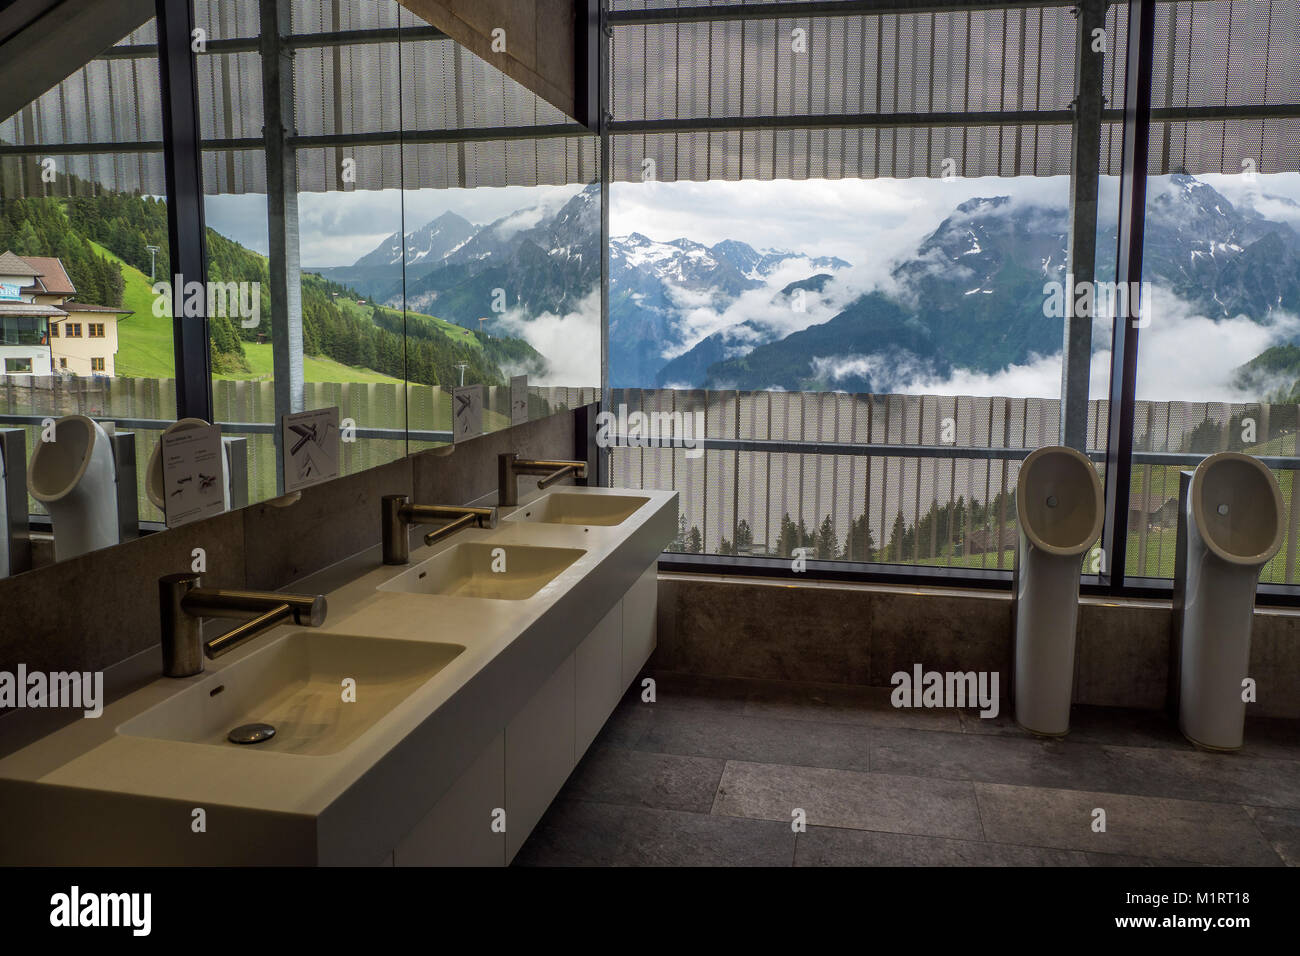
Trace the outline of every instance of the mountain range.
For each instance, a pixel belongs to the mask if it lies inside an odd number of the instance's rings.
[[[944,377],[961,368],[990,374],[1060,350],[1064,318],[1044,315],[1044,283],[1065,279],[1068,210],[992,195],[962,202],[912,251],[895,263],[888,284],[862,293],[849,291],[850,262],[753,246],[733,238],[709,245],[685,237],[662,242],[636,232],[610,239],[610,376],[611,386],[886,391],[922,375]],[[555,211],[525,211],[479,226],[450,211],[402,238],[393,234],[349,267],[313,269],[388,304],[401,305],[403,248],[408,306],[472,328],[491,316],[494,290],[504,290],[504,306],[526,322],[546,312],[561,315],[578,310],[599,284],[599,188],[592,184]],[[1266,324],[1277,311],[1300,313],[1300,236],[1288,223],[1270,220],[1249,206],[1238,207],[1208,184],[1178,173],[1148,195],[1143,278],[1168,289],[1201,313],[1217,320],[1242,315]],[[1098,231],[1098,278],[1112,277],[1116,232],[1113,224]],[[817,301],[821,312],[798,316],[806,301]],[[716,324],[701,336],[699,314]]]

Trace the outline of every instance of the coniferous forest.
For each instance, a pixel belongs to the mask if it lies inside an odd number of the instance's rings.
[[[420,384],[450,386],[460,382],[460,365],[465,365],[465,382],[503,385],[511,371],[543,369],[545,360],[523,340],[489,336],[476,330],[462,329],[418,313],[406,313],[371,304],[356,306],[356,291],[315,274],[303,273],[301,286],[304,353]],[[0,203],[0,251],[11,250],[19,256],[53,256],[61,259],[77,291],[77,301],[122,307],[125,283],[121,264],[95,249],[95,244],[148,277],[151,269],[150,245],[157,247],[153,269],[158,280],[170,280],[166,202],[160,199],[110,193],[92,197],[17,199]],[[208,228],[208,282],[261,284],[260,324],[244,329],[236,316],[209,316],[213,368],[221,374],[247,371],[243,342],[269,341],[275,320],[270,300],[268,259]]]

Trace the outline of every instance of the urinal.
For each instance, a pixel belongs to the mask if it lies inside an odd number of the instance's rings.
[[[1038,735],[1059,736],[1068,733],[1073,684],[1080,571],[1083,558],[1101,533],[1104,510],[1101,482],[1090,459],[1073,448],[1050,446],[1034,450],[1021,465],[1016,493],[1019,539],[1016,567],[1015,614],[1015,649],[1013,687],[1015,719],[1025,729]]]
[[[151,454],[146,473],[145,485],[146,497],[166,515],[163,468],[161,454],[163,445],[161,437]],[[231,477],[229,457],[228,440],[223,438],[221,461],[222,471],[223,506],[226,511],[231,510]],[[210,423],[198,418],[183,418],[170,425],[163,433],[163,437],[182,431],[199,427],[208,428]]]
[[[1249,675],[1250,641],[1257,583],[1263,566],[1280,550],[1285,512],[1278,482],[1262,461],[1247,455],[1227,451],[1205,458],[1193,473],[1183,506],[1184,533],[1179,564],[1182,578],[1175,586],[1181,597],[1181,607],[1175,606],[1176,630],[1179,635],[1178,703],[1180,731],[1194,744],[1213,750],[1236,750],[1243,745],[1245,706],[1242,683]]]
[[[28,480],[31,495],[46,507],[53,526],[55,559],[63,560],[118,543],[119,535],[115,462],[109,436],[101,426],[85,416],[72,415],[58,419],[54,425],[54,441],[38,440],[29,465]]]

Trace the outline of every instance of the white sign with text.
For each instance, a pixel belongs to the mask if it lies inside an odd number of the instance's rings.
[[[453,389],[452,397],[453,429],[453,441],[457,442],[482,435],[483,429],[484,389],[482,385],[470,385]]]
[[[165,522],[171,528],[222,513],[225,509],[224,488],[223,450],[219,425],[202,425],[165,434],[161,440],[161,451]]]
[[[337,477],[340,472],[340,453],[341,443],[339,407],[330,407],[282,415],[282,456],[285,493],[297,491]]]

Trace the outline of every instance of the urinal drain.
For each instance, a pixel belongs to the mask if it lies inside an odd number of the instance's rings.
[[[237,744],[255,744],[271,739],[276,733],[275,727],[265,723],[251,723],[236,727],[228,733],[228,740]]]

